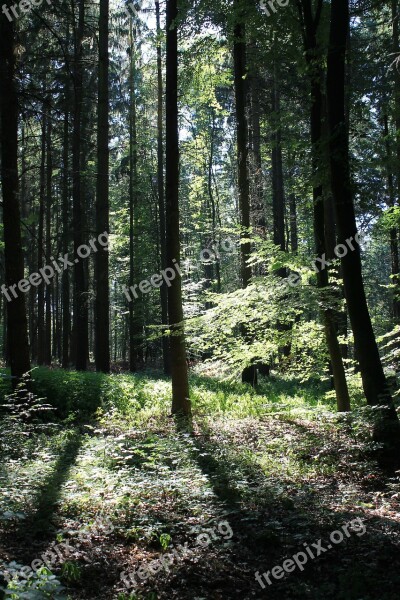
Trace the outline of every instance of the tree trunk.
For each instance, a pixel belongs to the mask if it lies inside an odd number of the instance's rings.
[[[157,41],[157,69],[158,91],[157,124],[157,179],[160,238],[161,260],[161,267],[164,271],[166,267],[166,231],[165,208],[164,171],[163,129],[163,87],[162,64],[161,30],[160,21],[160,2],[156,0],[155,4],[156,8],[156,20],[158,40]],[[163,366],[165,374],[170,374],[171,370],[170,365],[170,360],[169,339],[165,334],[165,330],[168,325],[168,293],[166,285],[162,285],[160,289],[161,313],[161,321],[163,329],[162,345],[163,353]]]
[[[79,13],[77,27],[75,31],[74,82],[74,110],[72,146],[73,180],[73,220],[74,242],[74,332],[73,340],[74,348],[73,353],[77,370],[87,370],[88,345],[88,330],[87,281],[86,281],[84,260],[78,257],[78,248],[83,244],[84,230],[83,200],[81,167],[82,141],[81,129],[82,123],[83,89],[83,44],[85,11],[84,0],[78,0]]]
[[[50,115],[47,129],[46,142],[47,163],[46,168],[46,260],[50,262],[51,250],[51,217],[52,195],[52,174],[53,170],[52,159],[51,136],[51,124]],[[51,337],[52,331],[52,310],[51,306],[53,281],[51,284],[47,284],[45,290],[45,310],[46,314],[45,325],[44,354],[44,363],[47,365],[51,365],[52,357]]]
[[[349,137],[345,114],[345,76],[346,44],[349,26],[349,11],[348,0],[332,0],[331,22],[328,61],[327,89],[328,95],[328,107],[330,134],[330,155],[332,190],[335,206],[339,243],[343,244],[348,240],[354,240],[357,231],[349,168]],[[364,391],[369,405],[382,407],[380,423],[376,428],[375,435],[376,439],[386,440],[393,435],[398,436],[400,431],[399,423],[390,392],[383,370],[373,330],[363,285],[360,246],[354,241],[354,250],[348,252],[341,260],[346,298],[359,361]]]
[[[393,227],[389,231],[390,241],[391,263],[392,285],[394,285],[393,294],[393,301],[392,305],[393,309],[393,316],[396,321],[399,321],[400,315],[400,302],[399,295],[400,291],[399,286],[399,255],[397,229]],[[385,110],[383,113],[383,132],[385,141],[387,182],[388,186],[388,206],[392,208],[395,206],[394,180],[392,170],[392,151],[389,138],[389,130],[388,117]]]
[[[48,112],[47,101],[43,101],[43,107],[41,141],[40,185],[39,196],[39,211],[37,261],[37,270],[39,273],[43,265],[44,243],[45,196],[46,190],[46,143]],[[41,283],[37,289],[37,343],[38,347],[37,360],[38,365],[43,365],[45,362],[45,292],[44,283]]]
[[[176,276],[171,282],[168,292],[168,303],[169,323],[171,334],[170,341],[172,388],[172,414],[188,417],[191,415],[191,405],[189,395],[189,388],[186,351],[184,331],[181,282],[181,277],[174,262],[180,265],[180,232],[179,209],[179,144],[178,121],[178,32],[177,27],[178,9],[177,0],[167,0],[166,13],[166,33],[167,37],[166,46],[166,238],[167,268],[176,272]]]
[[[109,25],[108,21],[109,5],[109,0],[100,0],[99,35],[99,68],[98,101],[97,164],[96,225],[96,236],[98,237],[105,232],[109,233],[109,52],[108,48],[109,40]],[[95,277],[96,293],[95,316],[95,362],[97,371],[106,373],[110,372],[110,346],[109,331],[110,327],[109,304],[109,269],[108,250],[100,248],[95,255]]]
[[[304,42],[310,81],[311,111],[310,125],[311,133],[312,155],[313,203],[314,231],[316,253],[318,257],[326,256],[324,197],[322,181],[325,163],[322,151],[322,122],[323,118],[322,75],[320,64],[321,57],[317,39],[317,33],[320,20],[322,1],[318,4],[315,16],[313,16],[311,0],[302,0],[302,19],[304,23]],[[350,411],[350,399],[348,391],[344,367],[337,335],[334,311],[331,307],[322,311],[326,340],[332,368],[338,411],[345,412]],[[329,303],[329,297],[324,298],[324,291],[329,291],[329,278],[327,268],[320,269],[317,274],[318,287],[321,291],[321,298],[322,304]]]
[[[249,240],[250,230],[250,189],[248,165],[248,126],[246,116],[246,78],[247,74],[246,59],[246,39],[244,14],[237,0],[235,6],[237,20],[234,30],[234,46],[233,50],[234,60],[234,76],[237,134],[237,152],[238,174],[239,206],[241,230],[241,245],[240,250],[242,287],[246,288],[250,282],[252,273],[251,268],[247,263],[250,257],[251,245]],[[257,383],[257,371],[255,365],[249,365],[242,371],[242,383],[249,383],[254,387]],[[245,328],[242,332],[246,340],[250,341]]]
[[[69,219],[69,93],[70,87],[67,79],[64,92],[65,96],[64,130],[63,133],[63,165],[62,188],[62,249],[63,256],[68,253],[69,249],[70,234]],[[69,349],[70,335],[70,281],[69,270],[67,269],[62,271],[62,368],[67,369],[70,363]]]
[[[130,24],[130,46],[131,50],[130,55],[131,60],[130,69],[130,115],[129,119],[130,129],[130,156],[129,205],[129,287],[134,286],[138,278],[138,250],[139,246],[137,220],[139,193],[137,138],[136,99],[135,91],[136,83],[136,50],[134,36],[133,24],[131,19]],[[142,337],[142,308],[141,298],[134,297],[129,304],[130,357],[130,371],[135,372],[138,367],[138,362],[143,362]]]
[[[250,257],[251,247],[250,241],[245,241],[249,238],[250,232],[250,192],[248,166],[248,128],[246,116],[246,78],[247,74],[246,63],[246,47],[244,18],[236,0],[237,22],[234,29],[234,46],[233,50],[234,60],[234,78],[236,113],[237,145],[238,181],[239,197],[239,204],[241,231],[241,246],[240,250],[241,262],[241,273],[242,287],[246,288],[250,281],[252,273],[251,272],[251,267],[246,263]]]
[[[5,268],[5,284],[8,288],[15,285],[24,278],[24,265],[20,224],[20,212],[18,166],[18,100],[16,86],[16,55],[14,32],[14,24],[9,22],[5,15],[0,15],[0,114],[1,174],[3,205],[4,246]],[[24,294],[19,289],[16,298],[10,293],[11,301],[7,302],[7,324],[8,346],[13,386],[15,388],[20,378],[30,370],[29,348]]]

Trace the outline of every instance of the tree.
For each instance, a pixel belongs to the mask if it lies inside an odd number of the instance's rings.
[[[109,52],[108,48],[109,40],[109,26],[108,22],[109,6],[109,0],[100,0],[99,33],[99,69],[98,102],[97,161],[96,231],[97,237],[105,232],[109,233]],[[110,327],[109,286],[109,269],[108,252],[102,249],[97,251],[95,259],[96,302],[95,311],[95,354],[96,370],[107,373],[110,369],[110,352],[109,331]]]
[[[170,345],[172,388],[172,414],[190,417],[191,411],[183,317],[181,275],[176,265],[180,265],[180,222],[179,199],[179,143],[178,120],[178,0],[167,0],[166,15],[166,250],[167,268],[176,272],[176,276],[170,283],[168,290],[168,310],[170,333]]]
[[[0,114],[1,174],[3,205],[4,245],[5,267],[5,284],[8,289],[12,286],[17,290],[17,297],[10,293],[10,299],[7,303],[7,325],[8,347],[13,387],[15,387],[24,374],[30,370],[29,349],[25,303],[25,295],[16,286],[24,277],[24,265],[21,235],[18,166],[18,101],[16,85],[16,60],[17,56],[14,23],[9,21],[3,13],[0,17]]]
[[[303,36],[310,81],[311,110],[310,123],[312,154],[313,203],[314,234],[316,253],[319,258],[327,255],[325,236],[325,220],[323,176],[325,163],[322,151],[323,141],[323,96],[322,92],[323,78],[321,63],[321,50],[317,40],[317,36],[323,5],[322,0],[318,0],[314,14],[311,0],[301,0],[298,4],[303,27]],[[337,334],[334,311],[332,307],[323,307],[322,312],[326,339],[329,352],[337,401],[338,410],[342,412],[350,411],[350,400],[342,356]],[[320,268],[317,273],[318,286],[321,291],[321,298],[322,304],[330,304],[326,293],[329,289],[329,277],[327,268]]]
[[[83,44],[85,20],[85,0],[78,0],[78,19],[74,33],[74,71],[73,75],[74,89],[74,104],[72,150],[73,188],[73,213],[74,251],[77,258],[79,247],[84,243],[84,221],[82,181],[83,151],[82,137],[83,121],[82,117],[83,99]],[[88,295],[86,271],[84,261],[75,259],[74,266],[74,302],[73,355],[77,370],[86,370],[88,358]]]
[[[372,326],[363,283],[360,248],[357,238],[357,229],[349,166],[349,139],[345,108],[345,85],[346,49],[349,27],[349,7],[348,0],[332,0],[330,33],[328,57],[327,90],[330,137],[330,159],[332,192],[334,200],[339,244],[343,244],[347,240],[351,240],[355,250],[347,252],[341,259],[346,300],[361,372],[364,391],[369,405],[381,407],[381,418],[375,434],[378,439],[386,440],[391,437],[400,435],[400,426],[382,366]]]
[[[234,60],[234,76],[236,119],[236,134],[239,204],[239,208],[241,231],[240,262],[240,270],[242,287],[246,288],[250,283],[252,272],[249,263],[251,249],[250,234],[250,188],[248,164],[248,127],[246,115],[247,105],[246,99],[247,93],[246,79],[247,75],[246,58],[246,39],[244,13],[240,0],[235,0],[235,18],[233,54]],[[254,386],[257,382],[257,371],[255,363],[244,368],[241,380]],[[246,337],[246,330],[242,333]]]

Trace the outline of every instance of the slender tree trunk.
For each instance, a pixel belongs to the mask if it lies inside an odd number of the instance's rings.
[[[311,130],[312,159],[313,199],[314,233],[316,253],[318,257],[326,256],[325,225],[325,218],[323,185],[324,161],[322,149],[323,118],[322,71],[320,64],[321,58],[317,40],[317,33],[321,16],[322,0],[318,3],[315,17],[312,13],[312,5],[311,0],[302,0],[302,10],[301,14],[304,25],[304,42],[310,82],[311,110],[310,126]],[[333,375],[338,411],[345,412],[350,410],[350,399],[348,391],[344,367],[336,330],[335,313],[331,307],[322,311],[326,339]],[[322,296],[322,304],[329,303],[329,297],[324,299],[325,292],[329,292],[329,278],[327,268],[318,270],[317,280]]]
[[[234,65],[234,78],[236,113],[237,160],[238,168],[239,212],[240,212],[241,238],[240,258],[242,287],[246,288],[250,282],[252,274],[251,267],[247,262],[250,257],[251,250],[250,235],[250,189],[248,165],[248,127],[246,115],[246,79],[247,75],[246,58],[246,37],[244,15],[238,0],[235,1],[236,21],[234,32],[234,45],[233,49]],[[257,383],[257,369],[254,363],[244,368],[242,375],[242,383],[249,383],[254,387]],[[250,341],[247,331],[243,330],[244,338]]]
[[[130,160],[129,201],[129,279],[129,287],[132,287],[137,282],[138,276],[138,254],[139,242],[138,238],[139,234],[137,225],[138,215],[139,188],[138,165],[137,126],[136,101],[136,51],[133,26],[132,19],[130,25],[130,46],[131,50],[130,79]],[[130,354],[130,371],[134,372],[137,370],[139,362],[143,362],[142,335],[142,304],[140,298],[133,298],[129,305]]]
[[[246,63],[246,53],[245,26],[243,16],[240,11],[238,1],[236,1],[237,21],[234,31],[234,46],[233,50],[234,60],[234,78],[236,113],[237,147],[238,178],[239,200],[239,207],[241,227],[241,277],[243,289],[247,287],[251,278],[251,267],[246,263],[250,257],[251,244],[249,240],[250,230],[250,192],[248,166],[248,128],[246,116],[246,78],[247,74]]]
[[[399,255],[397,229],[392,227],[389,234],[390,238],[391,264],[392,284],[395,286],[393,292],[393,317],[398,321],[400,317],[400,300],[398,296],[400,292],[399,285]],[[386,157],[386,164],[388,191],[388,204],[392,209],[395,205],[395,201],[394,180],[392,170],[392,151],[389,138],[389,126],[387,113],[384,110],[383,115],[383,132],[385,141]]]
[[[165,271],[166,265],[166,231],[165,208],[164,171],[163,127],[163,86],[162,63],[161,29],[160,20],[160,2],[156,0],[155,4],[156,8],[157,42],[157,70],[158,92],[157,123],[157,179],[160,238],[161,260],[161,268]],[[163,366],[165,374],[170,374],[171,370],[170,365],[170,361],[169,340],[164,331],[168,325],[168,293],[166,285],[160,286],[161,314],[161,320],[163,328],[162,346],[163,350]]]
[[[261,113],[260,98],[260,78],[257,72],[250,78],[250,102],[251,144],[250,143],[251,153],[252,181],[253,185],[252,202],[252,211],[254,224],[260,234],[265,237],[266,225],[264,202],[264,191],[261,154],[261,138],[260,117]]]
[[[99,74],[98,97],[97,182],[96,215],[96,232],[97,238],[105,232],[109,233],[109,51],[108,47],[109,41],[109,25],[108,21],[109,5],[109,0],[100,0],[99,35]],[[95,359],[97,371],[108,373],[110,369],[110,346],[109,333],[110,327],[109,308],[109,267],[108,252],[101,247],[95,255],[95,275],[96,293],[95,316]]]
[[[43,101],[43,107],[41,141],[40,185],[39,196],[39,214],[38,233],[37,266],[38,273],[43,266],[44,242],[45,197],[46,191],[46,142],[48,114],[47,101]],[[39,366],[45,364],[45,293],[44,282],[37,287],[37,333],[38,347],[37,362]]]
[[[70,234],[69,219],[69,92],[70,88],[68,78],[64,90],[65,98],[65,109],[64,120],[63,143],[63,165],[62,188],[62,250],[63,256],[68,253],[69,249]],[[69,351],[70,345],[70,277],[68,269],[62,271],[62,367],[65,369],[69,367],[70,361]]]
[[[74,110],[72,146],[73,180],[73,216],[74,246],[74,269],[74,334],[73,338],[74,348],[73,353],[77,370],[86,370],[88,353],[88,324],[87,285],[84,262],[82,258],[78,259],[78,248],[83,244],[84,230],[83,200],[81,167],[82,139],[81,131],[82,121],[83,93],[83,44],[85,9],[85,0],[78,0],[78,7],[79,13],[77,27],[75,34],[74,79]]]
[[[394,71],[394,101],[395,107],[394,114],[396,134],[396,145],[397,167],[397,171],[396,175],[397,181],[397,203],[400,204],[400,65],[398,61],[400,58],[400,29],[398,4],[398,0],[392,0],[392,33],[394,61],[393,69]]]
[[[282,146],[281,137],[281,125],[280,86],[278,78],[278,69],[277,60],[275,57],[274,62],[274,73],[272,91],[272,108],[274,123],[273,130],[272,167],[273,207],[274,243],[279,247],[281,251],[286,251],[285,230],[285,198],[283,174]],[[286,275],[286,269],[281,272],[282,277]]]
[[[346,44],[349,26],[349,11],[348,0],[332,0],[330,39],[329,44],[327,85],[330,134],[330,154],[332,189],[335,206],[339,243],[343,244],[348,240],[354,240],[357,231],[349,168],[349,139],[345,113],[345,76]],[[349,252],[341,259],[346,299],[360,365],[364,391],[369,405],[382,407],[382,418],[374,433],[377,439],[385,440],[393,435],[398,436],[400,431],[399,422],[383,370],[373,330],[364,290],[360,250],[359,244],[354,241],[354,250]]]
[[[168,302],[169,324],[171,333],[170,341],[172,387],[172,414],[190,417],[191,411],[183,316],[181,280],[181,276],[177,269],[176,264],[180,265],[180,230],[179,207],[179,150],[178,115],[178,30],[177,26],[178,12],[177,0],[167,0],[166,15],[166,168],[166,240],[167,268],[172,269],[177,273],[168,290]]]
[[[0,134],[1,156],[1,175],[3,206],[4,246],[5,268],[5,287],[16,286],[24,277],[24,266],[20,222],[20,211],[18,165],[18,100],[16,86],[16,56],[14,24],[9,22],[5,15],[0,15]],[[29,348],[25,304],[25,294],[18,290],[16,299],[10,292],[11,301],[7,301],[7,325],[8,345],[13,386],[15,387],[22,375],[30,370]]]
[[[51,250],[51,218],[52,196],[52,174],[53,170],[52,159],[51,136],[51,122],[49,117],[46,139],[47,164],[46,167],[46,259],[50,262]],[[45,325],[44,352],[44,363],[47,365],[51,365],[52,355],[51,343],[52,323],[52,311],[51,307],[52,289],[52,283],[46,285],[45,292],[45,310],[46,314]]]
[[[298,249],[298,236],[297,215],[296,196],[294,192],[289,195],[289,204],[290,226],[290,248],[293,253],[297,253]]]

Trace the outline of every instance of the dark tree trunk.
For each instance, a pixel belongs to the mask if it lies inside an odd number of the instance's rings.
[[[63,143],[63,165],[62,188],[62,252],[63,256],[68,253],[69,249],[70,234],[69,219],[69,92],[70,88],[68,80],[65,86],[65,109],[64,120]],[[70,344],[70,277],[68,269],[62,271],[62,368],[69,368],[70,360],[69,352]]]
[[[133,25],[132,20],[130,23],[130,45],[131,49],[130,80],[130,168],[129,195],[129,232],[130,237],[129,242],[129,287],[132,287],[137,282],[138,276],[138,251],[139,245],[137,221],[138,217],[139,184],[138,171],[137,125],[135,88],[136,84],[136,52]],[[137,298],[133,297],[129,305],[130,356],[130,371],[134,372],[137,370],[139,362],[143,362],[142,337],[142,306],[141,297]]]
[[[157,43],[157,70],[158,92],[157,123],[157,179],[160,238],[161,260],[161,268],[165,271],[166,265],[166,231],[165,208],[164,171],[163,127],[163,87],[162,64],[161,30],[160,21],[160,2],[156,0],[156,20],[158,40]],[[161,319],[163,330],[163,334],[165,334],[164,328],[168,327],[168,293],[166,285],[160,286],[161,314]],[[171,370],[170,363],[169,340],[167,336],[163,335],[162,340],[164,374],[170,374]]]
[[[298,249],[298,236],[297,215],[296,196],[293,192],[289,196],[289,203],[290,225],[290,248],[293,253],[297,253]]]
[[[323,128],[322,129],[323,111],[322,82],[323,75],[320,65],[321,56],[317,40],[317,32],[319,25],[322,7],[322,0],[317,3],[316,14],[312,15],[312,5],[311,0],[302,0],[301,4],[302,8],[301,14],[304,25],[304,43],[311,87],[310,91],[311,101],[311,117],[310,121],[311,129],[312,159],[314,234],[316,253],[318,257],[326,256],[324,198],[322,181],[325,162],[321,149]],[[337,335],[334,310],[330,308],[322,311],[326,340],[330,357],[338,408],[340,412],[350,411],[350,399],[348,391],[344,367]],[[317,280],[322,296],[322,303],[329,302],[329,297],[324,300],[324,292],[329,291],[329,278],[327,268],[318,270]]]
[[[330,136],[330,154],[332,189],[335,207],[339,243],[343,244],[357,235],[357,231],[349,167],[349,139],[345,113],[345,76],[346,44],[349,26],[349,11],[348,0],[332,0],[331,23],[328,59],[328,70],[327,83]],[[360,249],[359,244],[354,242],[355,250],[349,252],[341,259],[346,299],[360,365],[364,391],[369,405],[382,407],[380,423],[375,432],[376,439],[386,440],[394,434],[399,435],[399,423],[390,392],[383,370],[373,330],[363,285]]]
[[[46,255],[46,259],[50,264],[50,256],[52,256],[51,247],[51,218],[52,196],[52,174],[53,170],[52,159],[51,136],[51,125],[50,114],[49,119],[46,138],[47,155],[46,174]],[[52,311],[51,306],[53,281],[51,284],[47,284],[45,290],[45,308],[46,316],[45,323],[44,356],[44,363],[47,365],[51,365],[52,355],[51,340],[52,328]]]
[[[250,142],[251,154],[252,190],[252,212],[254,224],[260,235],[265,236],[266,225],[264,201],[264,191],[261,154],[261,141],[260,118],[261,113],[260,98],[260,76],[256,73],[250,78],[250,120],[251,144]]]
[[[400,301],[399,296],[400,292],[399,285],[399,259],[398,240],[397,229],[393,227],[390,230],[391,271],[392,277],[392,285],[394,285],[393,296],[393,317],[398,321],[400,317]],[[395,205],[395,201],[394,180],[392,170],[392,151],[389,138],[389,127],[387,114],[384,110],[383,117],[383,132],[385,141],[386,157],[386,164],[388,191],[388,204],[392,209]]]
[[[244,17],[236,1],[236,9],[237,13],[236,17],[238,21],[234,30],[234,46],[233,50],[234,58],[234,77],[236,112],[238,179],[240,220],[241,226],[241,237],[242,241],[240,254],[241,258],[241,277],[243,289],[247,287],[251,278],[251,268],[247,263],[250,256],[251,248],[250,241],[242,242],[250,237],[250,192],[248,166],[248,128],[246,116],[246,78],[247,74],[246,63],[246,49]]]
[[[109,0],[100,0],[99,35],[99,69],[98,102],[97,165],[96,224],[96,236],[98,237],[105,232],[109,233],[109,52],[108,48],[109,40]],[[109,332],[110,328],[109,305],[109,269],[108,250],[100,248],[95,255],[95,279],[96,291],[95,314],[95,362],[97,371],[106,373],[110,372],[110,347]]]
[[[41,143],[40,183],[39,198],[39,211],[37,261],[37,272],[43,267],[44,245],[44,230],[45,208],[46,178],[46,142],[48,113],[47,100],[43,104]],[[37,362],[39,366],[45,364],[45,289],[42,282],[37,289],[37,347],[38,345]]]
[[[274,242],[282,251],[286,251],[285,232],[285,198],[283,174],[282,146],[281,137],[281,120],[280,115],[281,111],[280,102],[280,91],[278,77],[278,71],[277,60],[275,57],[274,62],[274,73],[272,91],[272,109],[274,122],[273,127],[272,167],[273,218]],[[286,276],[286,271],[283,269],[282,276]]]
[[[246,95],[247,91],[246,80],[247,75],[246,58],[246,40],[244,15],[238,1],[235,5],[237,23],[234,29],[234,46],[233,50],[234,60],[234,78],[236,113],[238,178],[239,204],[242,243],[240,248],[241,266],[241,275],[242,287],[246,288],[250,283],[252,272],[247,262],[250,257],[251,247],[250,241],[243,241],[248,239],[250,234],[250,189],[248,165],[248,126],[246,116]],[[249,365],[242,371],[242,383],[249,383],[254,387],[257,383],[257,371],[255,365]],[[242,335],[250,341],[248,333],[244,330]]]
[[[18,166],[18,102],[16,86],[16,59],[17,53],[15,47],[14,24],[9,22],[5,15],[0,15],[0,133],[1,155],[1,174],[3,205],[4,246],[5,268],[5,284],[8,288],[24,278],[24,266],[20,222],[20,212]],[[30,370],[29,348],[25,304],[25,294],[18,290],[17,296],[7,303],[7,326],[8,346],[13,386],[15,387],[21,377]]]
[[[78,7],[79,13],[77,27],[74,33],[75,37],[74,74],[74,110],[72,146],[73,186],[73,205],[74,261],[78,260],[74,264],[74,332],[73,339],[74,349],[73,354],[77,370],[86,370],[88,353],[88,309],[87,284],[84,261],[82,258],[78,259],[78,249],[84,242],[84,222],[81,166],[82,152],[82,129],[83,85],[83,44],[85,11],[84,0],[78,0]]]
[[[175,271],[176,275],[168,289],[168,302],[169,324],[171,333],[170,342],[172,386],[172,414],[181,415],[188,418],[191,413],[186,351],[184,331],[181,282],[181,275],[176,269],[175,262],[180,265],[180,231],[179,208],[179,145],[178,122],[178,32],[177,27],[178,9],[177,0],[167,0],[166,15],[166,158],[166,239],[167,267]]]

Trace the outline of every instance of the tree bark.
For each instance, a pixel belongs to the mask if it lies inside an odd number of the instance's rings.
[[[52,159],[51,136],[52,129],[51,126],[50,114],[49,119],[46,138],[46,152],[47,156],[46,173],[46,256],[46,260],[50,262],[51,250],[51,218],[52,196],[52,178],[53,166]],[[51,308],[53,282],[45,286],[45,311],[46,315],[45,324],[44,353],[44,363],[51,366],[52,356],[52,306]]]
[[[168,311],[169,315],[172,387],[172,414],[190,418],[191,411],[183,317],[181,276],[176,267],[176,263],[180,265],[180,231],[179,208],[179,152],[178,107],[178,7],[177,0],[167,0],[166,11],[166,158],[166,243],[167,267],[175,271],[176,275],[168,289]]]
[[[99,33],[99,68],[98,101],[97,159],[96,229],[97,238],[105,232],[109,233],[109,51],[108,47],[109,43],[109,0],[100,0]],[[100,248],[95,255],[95,279],[96,291],[95,314],[95,362],[97,371],[106,373],[110,372],[110,343],[109,334],[110,326],[109,285],[109,262],[107,249]]]
[[[46,140],[48,115],[47,100],[43,101],[42,118],[41,147],[40,179],[39,200],[38,244],[37,253],[37,271],[39,272],[43,265],[44,243],[45,196],[46,192]],[[45,296],[44,282],[37,287],[37,344],[38,348],[37,357],[37,364],[42,366],[45,362]]]
[[[349,166],[349,137],[345,111],[345,76],[346,44],[349,27],[349,9],[348,0],[332,0],[327,82],[329,124],[330,130],[330,158],[332,191],[334,200],[339,243],[343,244],[348,240],[354,240],[357,230]],[[400,428],[396,412],[383,370],[372,326],[363,283],[360,247],[355,240],[353,251],[349,251],[341,260],[346,298],[359,361],[364,390],[368,404],[372,406],[380,406],[382,416],[376,428],[375,437],[384,441],[399,435]]]
[[[82,155],[82,137],[81,133],[83,97],[83,45],[85,10],[85,0],[78,0],[78,9],[79,13],[77,27],[74,33],[75,37],[74,72],[74,110],[72,146],[73,186],[73,202],[74,262],[74,284],[74,333],[73,338],[74,350],[73,354],[77,370],[86,370],[88,353],[88,325],[87,284],[84,261],[78,257],[78,248],[83,244],[84,236],[83,196],[82,187],[81,163]]]
[[[163,87],[162,64],[161,30],[160,19],[160,2],[156,0],[155,4],[156,8],[157,44],[157,72],[158,94],[157,117],[157,180],[160,236],[161,262],[161,267],[164,271],[167,265],[166,256],[166,228],[165,205],[164,174],[163,124]],[[168,323],[168,293],[166,285],[162,285],[160,289],[161,313],[161,321],[163,329],[162,345],[164,373],[168,375],[171,371],[170,364],[170,355],[169,340],[165,333]]]
[[[8,288],[15,285],[24,278],[24,266],[20,222],[20,211],[18,165],[18,100],[16,86],[16,57],[14,24],[7,19],[5,15],[0,15],[0,114],[1,174],[3,206],[4,246],[5,268],[5,284]],[[15,388],[20,378],[30,370],[29,348],[25,304],[25,296],[19,289],[16,297],[7,302],[7,326],[8,346],[13,387]]]
[[[322,0],[317,3],[315,16],[313,15],[311,0],[302,0],[300,15],[304,24],[304,43],[310,83],[311,109],[310,121],[312,152],[313,207],[315,248],[318,257],[326,256],[325,225],[324,195],[323,184],[324,162],[322,150],[323,134],[322,122],[323,118],[322,71],[320,63],[321,55],[317,40],[317,33],[319,25],[322,7]],[[334,310],[332,308],[322,309],[326,341],[330,357],[337,402],[338,411],[345,412],[350,411],[350,401],[343,362],[337,335]],[[327,268],[320,268],[317,273],[317,283],[321,293],[321,304],[329,303],[329,299],[324,292],[329,291],[329,277]]]
[[[69,249],[70,234],[69,219],[69,92],[70,88],[68,79],[64,87],[65,100],[65,106],[63,136],[63,165],[62,188],[62,242],[63,256],[68,253]],[[68,269],[62,271],[62,360],[61,364],[64,369],[68,368],[70,363],[70,357],[69,353],[70,343],[70,278]]]
[[[246,79],[247,75],[246,56],[246,35],[244,14],[239,1],[235,0],[236,24],[234,30],[234,45],[233,49],[234,63],[234,78],[236,113],[237,160],[238,170],[239,210],[240,214],[241,236],[240,258],[242,287],[246,288],[249,284],[252,276],[251,266],[247,264],[251,251],[251,244],[249,240],[250,232],[250,188],[248,164],[248,127],[246,115],[246,96],[247,92]],[[242,383],[250,383],[254,388],[257,383],[257,369],[255,363],[244,367],[242,374]],[[251,339],[244,326],[242,333],[249,343]]]

